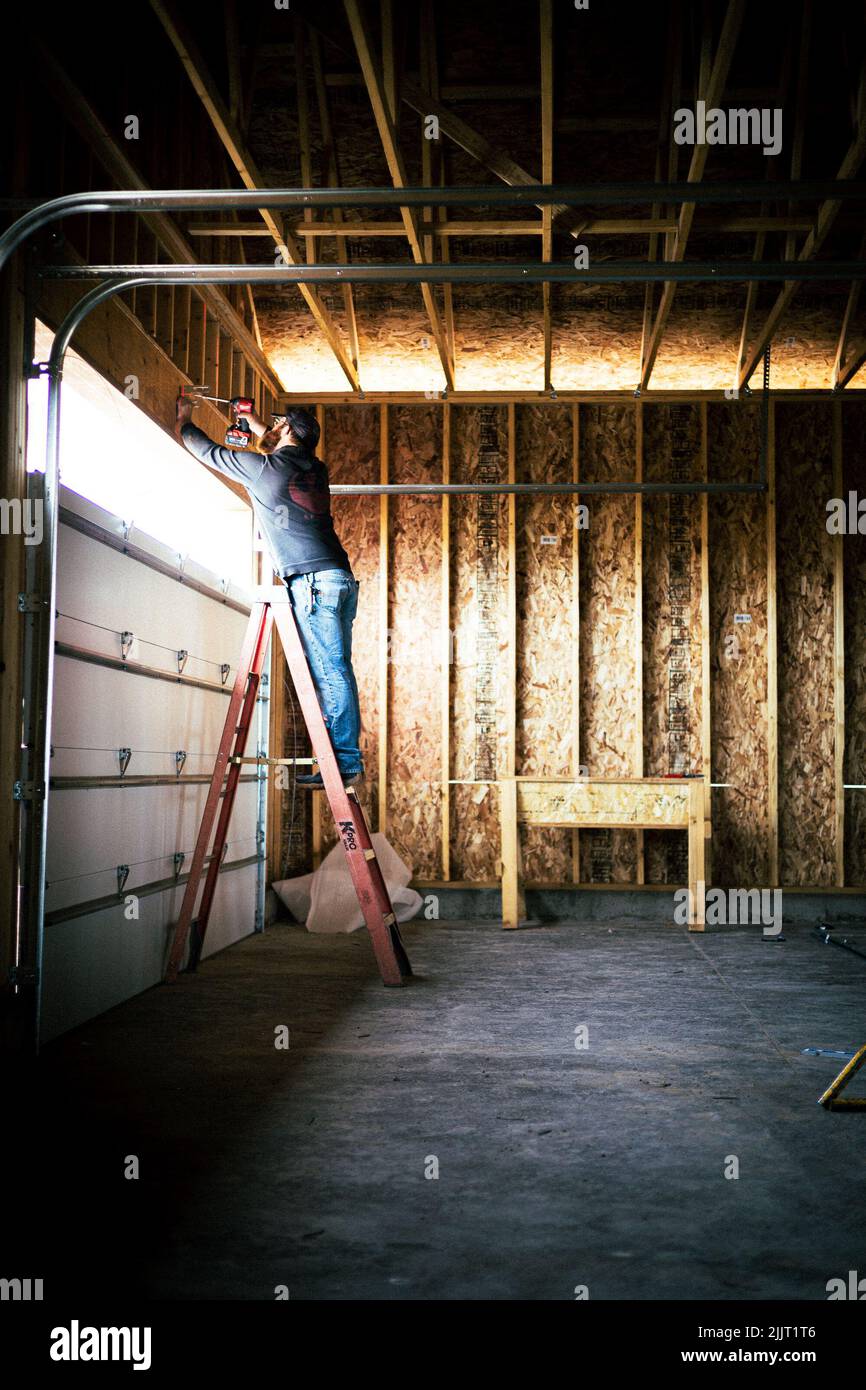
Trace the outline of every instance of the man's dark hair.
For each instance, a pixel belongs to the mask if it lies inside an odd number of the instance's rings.
[[[303,408],[289,409],[285,417],[300,446],[312,454],[315,450],[320,438],[320,426],[315,416],[310,411]]]

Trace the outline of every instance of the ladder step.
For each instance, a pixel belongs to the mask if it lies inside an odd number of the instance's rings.
[[[386,925],[396,924],[396,917],[393,911],[383,916],[383,920]]]
[[[368,861],[376,859],[376,854],[374,849],[370,848],[365,850],[365,857]]]

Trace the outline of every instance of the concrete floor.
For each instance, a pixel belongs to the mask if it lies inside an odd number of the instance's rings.
[[[818,942],[799,926],[771,945],[750,928],[694,937],[672,926],[564,923],[510,934],[488,923],[420,923],[402,929],[418,977],[404,990],[383,989],[365,935],[320,938],[281,924],[205,963],[197,975],[135,999],[44,1049],[29,1117],[30,1148],[15,1180],[21,1229],[9,1238],[32,1276],[46,1276],[46,1299],[58,1288],[169,1299],[273,1299],[275,1286],[286,1285],[292,1299],[572,1299],[579,1284],[595,1299],[826,1299],[826,1281],[866,1267],[866,1215],[860,1198],[866,1115],[830,1114],[814,1103],[843,1062],[799,1055],[809,1045],[854,1049],[866,1041],[866,961]],[[140,1179],[123,1179],[126,1155],[138,1155]],[[290,1050],[275,1050],[275,1028],[290,1029]],[[588,1050],[575,1050],[575,1028],[588,1026]],[[725,1179],[729,1155],[739,1160],[739,1179]],[[438,1180],[424,1178],[431,1155],[438,1159]]]

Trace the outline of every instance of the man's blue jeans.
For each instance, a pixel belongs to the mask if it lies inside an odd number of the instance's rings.
[[[351,662],[352,626],[357,610],[359,583],[347,570],[330,569],[291,575],[285,578],[293,610],[320,704],[342,774],[356,774],[364,770],[360,749],[360,712],[358,690]]]

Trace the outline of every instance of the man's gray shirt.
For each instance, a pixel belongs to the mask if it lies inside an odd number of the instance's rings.
[[[330,510],[330,496],[327,467],[320,459],[298,446],[286,446],[269,455],[253,451],[235,450],[216,444],[197,426],[187,422],[180,431],[186,449],[210,468],[243,484],[250,496],[256,517],[277,574],[283,577],[293,574],[325,569],[344,569],[351,573],[350,561],[336,534]]]

